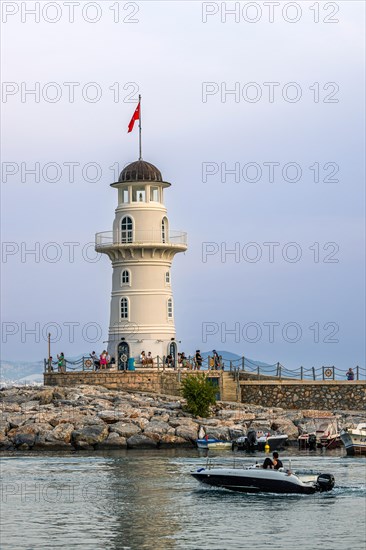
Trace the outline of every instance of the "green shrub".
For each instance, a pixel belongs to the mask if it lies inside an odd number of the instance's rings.
[[[217,388],[208,380],[204,374],[200,374],[196,375],[189,375],[182,380],[182,392],[183,396],[187,401],[187,411],[196,416],[207,417],[209,416],[209,409],[210,405],[214,405],[216,402],[216,398]]]

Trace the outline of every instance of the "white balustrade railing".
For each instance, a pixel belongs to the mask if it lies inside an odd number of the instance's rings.
[[[162,232],[158,230],[120,230],[118,231],[110,231],[97,233],[95,242],[97,247],[125,244],[176,244],[187,245],[187,233],[179,231],[169,231],[163,236]]]

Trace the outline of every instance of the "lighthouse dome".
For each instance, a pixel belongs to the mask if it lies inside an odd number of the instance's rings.
[[[158,168],[152,164],[142,160],[138,160],[129,164],[121,171],[118,182],[134,182],[143,181],[162,182],[162,175]]]

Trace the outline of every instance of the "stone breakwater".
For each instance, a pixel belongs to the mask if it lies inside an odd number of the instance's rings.
[[[286,410],[276,407],[268,408],[252,405],[219,402],[212,409],[212,416],[208,418],[195,418],[184,410],[185,399],[169,396],[136,392],[132,393],[112,390],[99,386],[84,385],[78,387],[8,388],[0,391],[2,410],[0,421],[0,450],[83,450],[193,446],[197,437],[214,437],[228,441],[245,434],[249,427],[286,433],[294,441],[298,435],[298,429],[308,418],[333,414],[322,411]],[[357,421],[362,413],[348,411],[337,413],[340,425],[350,425]]]

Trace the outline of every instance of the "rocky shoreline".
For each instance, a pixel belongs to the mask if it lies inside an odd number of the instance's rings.
[[[193,447],[197,438],[207,436],[229,441],[245,434],[249,427],[286,433],[294,442],[298,435],[298,427],[304,425],[307,420],[315,417],[336,415],[340,426],[349,426],[359,421],[364,414],[359,411],[340,411],[288,410],[276,407],[269,408],[236,403],[218,402],[212,409],[211,418],[196,418],[186,412],[184,399],[165,395],[147,393],[115,391],[99,386],[85,385],[71,388],[59,387],[14,387],[1,390],[0,449],[4,451],[87,450],[134,448],[160,448],[188,446]]]

